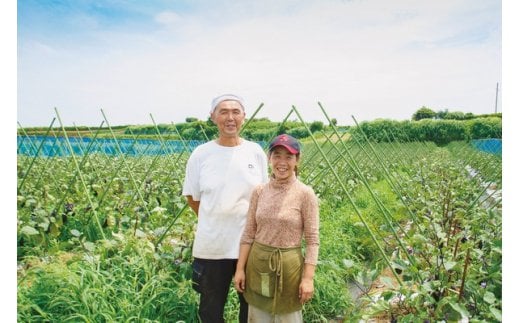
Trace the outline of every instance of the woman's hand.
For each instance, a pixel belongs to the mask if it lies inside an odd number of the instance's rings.
[[[243,293],[245,290],[246,282],[245,271],[240,269],[237,269],[234,276],[234,283],[235,287],[238,292]]]
[[[301,304],[303,304],[311,299],[313,295],[314,289],[313,279],[311,279],[303,278],[299,286],[299,297]]]

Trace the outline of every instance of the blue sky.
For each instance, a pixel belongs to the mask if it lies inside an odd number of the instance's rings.
[[[18,2],[17,26],[17,120],[23,126],[44,126],[50,123],[57,107],[64,124],[99,125],[103,119],[102,108],[111,124],[149,124],[151,114],[158,123],[182,122],[187,117],[207,118],[211,98],[222,93],[231,92],[244,96],[250,116],[263,101],[264,106],[258,116],[281,121],[295,104],[306,120],[325,120],[317,102],[321,102],[329,115],[343,124],[352,124],[352,114],[358,121],[385,118],[400,120],[408,119],[421,106],[442,110],[482,113],[494,113],[496,83],[501,81],[501,1],[492,0],[419,1],[405,0],[385,1],[381,0],[227,1],[48,1],[22,0]],[[501,113],[501,95],[497,107]]]

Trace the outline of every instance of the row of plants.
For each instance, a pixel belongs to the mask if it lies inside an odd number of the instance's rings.
[[[367,141],[357,146],[366,153],[358,152],[353,145],[337,153],[349,156],[352,173],[347,175],[348,184],[355,186],[356,173],[359,181],[369,193],[378,215],[355,210],[368,204],[351,199],[351,213],[357,213],[376,245],[378,240],[388,248],[379,251],[379,266],[373,264],[368,268],[381,268],[389,265],[397,284],[388,283],[392,288],[384,293],[369,316],[382,311],[387,313],[389,319],[399,317],[400,321],[456,320],[469,317],[474,321],[501,321],[501,195],[501,157],[479,152],[463,142],[450,144],[446,149],[434,148],[423,143],[406,144],[410,149],[404,149],[401,143],[378,144],[376,149]],[[394,203],[384,198],[389,192],[379,195],[376,190],[381,179],[402,204],[388,207]],[[337,195],[337,201],[344,199],[348,191],[343,188]],[[334,190],[333,177],[323,182],[330,189]],[[339,173],[344,173],[349,169],[336,167],[340,163],[332,162]],[[383,257],[391,252],[393,257],[390,263]],[[331,160],[340,160],[332,155],[330,149],[327,154]],[[369,296],[368,303],[375,303]],[[368,166],[369,171],[363,171]]]
[[[455,120],[466,120],[473,119],[479,117],[497,117],[502,118],[502,113],[484,114],[480,115],[476,115],[470,112],[465,113],[460,111],[448,111],[448,109],[440,110],[436,112],[430,108],[426,107],[427,106],[423,106],[415,112],[412,116],[411,120],[432,119]]]
[[[373,141],[382,142],[398,141],[402,142],[413,141],[424,141],[433,142],[439,145],[445,145],[454,141],[467,141],[475,139],[497,138],[501,138],[502,130],[502,119],[497,117],[490,117],[488,118],[476,118],[468,120],[446,120],[424,119],[417,121],[399,121],[384,119],[360,123],[359,126],[351,129],[352,135],[361,138],[365,135]]]

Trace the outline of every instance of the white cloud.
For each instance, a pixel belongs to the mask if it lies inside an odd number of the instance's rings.
[[[378,117],[408,119],[421,106],[478,113],[490,113],[494,106],[494,87],[500,79],[500,59],[499,30],[491,31],[489,41],[467,42],[461,36],[477,26],[476,18],[468,14],[487,2],[473,3],[470,11],[467,1],[437,2],[398,1],[394,2],[358,1],[347,2],[330,1],[321,3],[313,2],[306,6],[299,5],[292,11],[279,6],[259,13],[242,4],[237,7],[225,4],[201,15],[177,14],[172,11],[162,11],[154,17],[165,28],[154,33],[124,34],[111,32],[102,34],[104,47],[79,49],[62,45],[68,52],[57,59],[39,49],[23,52],[20,73],[19,118],[29,124],[52,119],[52,115],[34,113],[55,104],[78,123],[98,124],[103,118],[95,111],[103,107],[112,123],[150,123],[149,112],[161,123],[179,122],[188,116],[206,118],[211,98],[223,92],[235,92],[245,97],[251,114],[260,102],[266,103],[260,114],[275,120],[281,120],[295,103],[307,120],[324,120],[316,101],[321,101],[329,114],[341,123],[352,123],[351,114],[359,120],[370,120]],[[477,20],[485,20],[479,12]],[[222,14],[231,11],[237,15]]]
[[[168,26],[173,25],[177,23],[181,20],[181,17],[176,13],[172,11],[163,11],[161,12],[155,16],[155,21],[159,22],[161,24]]]

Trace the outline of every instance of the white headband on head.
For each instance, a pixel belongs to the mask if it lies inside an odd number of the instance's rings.
[[[218,105],[219,104],[224,101],[232,100],[233,101],[237,101],[241,106],[243,111],[245,111],[244,107],[244,103],[242,98],[238,96],[231,94],[225,94],[219,96],[212,100],[211,108],[210,113],[211,114],[213,113]]]

